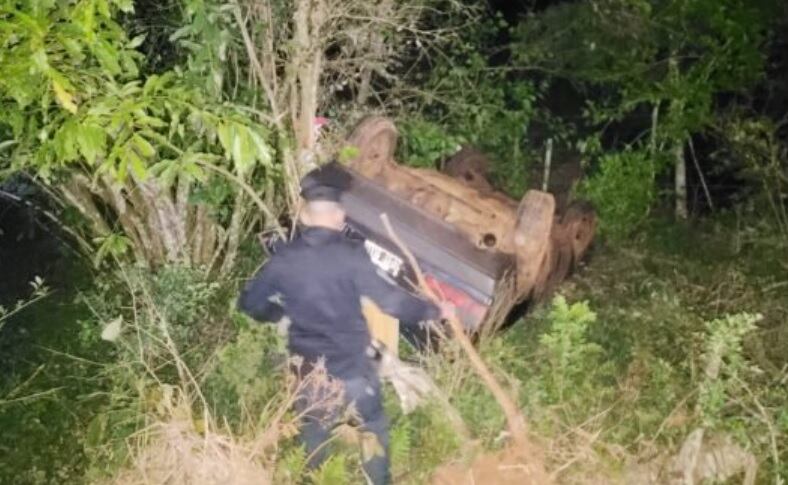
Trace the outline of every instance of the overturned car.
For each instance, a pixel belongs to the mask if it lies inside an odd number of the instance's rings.
[[[432,292],[456,305],[459,319],[469,333],[492,330],[503,324],[520,303],[535,303],[549,295],[582,261],[592,242],[596,225],[596,215],[590,204],[580,201],[572,202],[559,212],[553,194],[532,189],[518,202],[493,189],[487,178],[487,159],[478,151],[464,149],[444,163],[442,171],[404,166],[393,160],[398,136],[395,125],[385,117],[369,117],[360,124],[346,141],[352,157],[343,163],[333,162],[322,169],[326,171],[339,171],[353,181],[341,197],[347,216],[347,236],[363,240],[373,262],[407,290],[414,290],[417,277],[406,256],[393,238],[383,219],[384,213],[394,234],[415,258]],[[272,251],[276,241],[268,239],[266,244]]]
[[[596,224],[596,214],[588,203],[574,202],[559,214],[552,194],[534,190],[528,191],[520,202],[494,191],[486,178],[484,162],[477,152],[463,151],[445,163],[443,172],[400,165],[394,159],[398,130],[387,118],[371,117],[363,121],[347,140],[354,157],[346,163],[333,163],[327,168],[346,172],[354,179],[350,189],[344,194],[342,202],[347,213],[348,231],[357,237],[362,237],[374,263],[407,289],[412,289],[416,275],[380,217],[386,214],[394,233],[415,257],[432,291],[455,304],[461,321],[471,334],[500,325],[519,302],[536,302],[550,294],[584,257],[592,241]]]

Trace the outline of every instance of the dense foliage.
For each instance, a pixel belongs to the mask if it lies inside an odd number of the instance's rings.
[[[403,135],[398,158],[415,166],[436,167],[467,143],[489,155],[493,185],[514,197],[544,183],[561,198],[589,197],[600,213],[602,238],[587,268],[560,289],[558,295],[503,333],[480,340],[481,354],[516,397],[546,451],[546,464],[561,483],[661,483],[681,452],[699,433],[717,467],[705,479],[741,478],[747,465],[757,464],[759,483],[783,483],[788,475],[786,361],[788,306],[788,156],[784,46],[786,20],[777,0],[596,0],[501,8],[475,2],[418,0],[367,2],[350,0],[234,1],[192,0],[0,0],[0,195],[33,214],[30,225],[41,226],[77,249],[26,288],[27,278],[0,294],[0,483],[135,483],[134,468],[154,470],[187,449],[197,472],[211,464],[270,478],[275,483],[360,483],[355,435],[338,429],[334,457],[318,471],[306,471],[304,451],[297,445],[282,337],[274,326],[257,326],[234,310],[239,284],[262,259],[252,236],[295,210],[297,176],[340,150],[344,133],[368,111],[396,117]],[[403,352],[426,369],[446,396],[405,415],[387,389],[393,468],[397,483],[427,483],[437,467],[505,444],[504,417],[457,347],[449,342],[434,353]],[[0,224],[0,237],[35,249],[33,230],[12,233]],[[690,210],[691,224],[664,217],[679,207]],[[0,251],[0,279],[10,265],[26,264]],[[331,120],[317,133],[313,121],[324,114]]]
[[[144,40],[144,34],[129,40],[116,18],[133,10],[132,2],[78,1],[9,3],[0,12],[3,51],[0,66],[4,73],[0,93],[4,133],[11,137],[3,159],[8,169],[23,170],[51,189],[85,217],[83,246],[94,247],[97,261],[108,255],[121,257],[131,252],[135,261],[145,265],[184,262],[230,270],[242,238],[263,213],[251,200],[260,198],[241,189],[247,184],[276,178],[275,156],[268,131],[239,108],[222,104],[219,96],[203,93],[192,77],[176,70],[145,76],[139,74],[146,60],[135,50]],[[273,204],[275,194],[269,184],[268,202]]]

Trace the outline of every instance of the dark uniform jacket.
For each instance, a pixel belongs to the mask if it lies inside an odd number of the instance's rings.
[[[367,373],[371,363],[366,351],[370,341],[369,331],[362,313],[360,300],[363,295],[370,298],[386,313],[407,324],[439,318],[439,309],[434,305],[409,293],[386,278],[371,261],[362,242],[346,237],[340,232],[322,228],[313,227],[304,229],[299,237],[292,242],[281,245],[260,271],[246,286],[239,300],[240,309],[258,321],[276,322],[286,315],[290,320],[288,345],[291,354],[302,356],[308,364],[324,355],[328,372],[336,377],[345,378],[356,377]]]

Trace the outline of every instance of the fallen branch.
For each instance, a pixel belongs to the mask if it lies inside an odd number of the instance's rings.
[[[688,142],[693,161],[697,172],[708,203],[711,211],[714,212],[714,206],[712,198],[704,175],[699,164],[695,151],[693,142],[691,136]]]

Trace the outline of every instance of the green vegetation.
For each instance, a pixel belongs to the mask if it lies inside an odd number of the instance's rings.
[[[568,483],[585,476],[616,477],[625,472],[626,465],[655,456],[658,450],[674,451],[695,426],[729,433],[759,457],[765,483],[785,472],[785,386],[785,313],[788,302],[780,285],[788,275],[788,267],[775,272],[769,263],[781,247],[770,247],[770,236],[746,227],[738,240],[706,227],[697,230],[656,227],[629,244],[599,247],[589,267],[563,288],[562,295],[532,316],[482,345],[484,356],[517,393],[541,440],[551,443],[549,461],[559,468],[580,452],[586,457],[561,473]],[[3,463],[4,480],[22,476],[27,483],[80,482],[85,473],[94,479],[114,471],[109,463],[122,464],[129,454],[125,439],[143,425],[169,416],[162,403],[169,389],[188,389],[192,378],[179,376],[180,364],[173,362],[172,348],[193,371],[213,416],[223,416],[234,435],[252,437],[270,425],[283,398],[282,343],[273,327],[251,326],[231,310],[235,282],[207,282],[196,271],[171,267],[152,278],[140,272],[106,278],[110,283],[85,292],[75,305],[54,296],[9,321],[14,332],[31,333],[43,349],[25,354],[31,362],[44,362],[47,368],[34,374],[36,365],[19,366],[13,378],[4,381],[3,420],[16,445],[6,451],[15,459]],[[403,416],[392,395],[389,400],[394,470],[403,483],[423,483],[438,465],[461,455],[461,440],[439,406],[429,406]],[[442,354],[426,356],[425,364],[483,446],[499,447],[504,418],[457,349],[447,345]],[[283,484],[303,474],[303,458],[292,440],[292,429],[281,427],[281,448],[270,457]],[[353,482],[357,467],[355,447],[339,448],[347,450],[316,476],[317,483]],[[101,340],[101,333],[121,312],[123,329],[114,343]],[[705,368],[715,354],[722,360],[719,379],[707,380]],[[8,392],[29,378],[24,391]]]
[[[380,111],[397,119],[403,136],[398,157],[414,166],[433,167],[467,143],[490,155],[493,185],[515,197],[540,184],[546,145],[555,146],[554,173],[576,163],[581,179],[568,181],[565,196],[591,199],[600,215],[599,238],[587,264],[551,299],[503,332],[478,342],[483,356],[523,409],[558,483],[668,483],[646,476],[668,471],[691,437],[702,431],[705,449],[719,465],[704,478],[738,484],[748,463],[758,466],[758,483],[785,484],[788,471],[788,124],[784,118],[785,20],[777,0],[611,0],[564,2],[537,11],[525,6],[509,11],[471,2],[323,0],[293,2],[185,0],[0,0],[0,190],[32,193],[48,228],[76,250],[20,295],[13,284],[0,301],[0,483],[141,483],[132,468],[165,466],[168,459],[191,459],[194,482],[227,470],[280,483],[362,483],[353,433],[338,430],[333,458],[318,471],[306,472],[304,451],[297,446],[283,339],[274,326],[257,326],[234,310],[238,288],[262,259],[253,235],[293,212],[298,174],[343,149],[336,142],[363,114]],[[470,443],[437,400],[404,415],[391,388],[386,391],[396,483],[428,483],[438,466],[506,445],[504,416],[457,346],[448,341],[437,353],[405,352],[426,369],[468,428]],[[0,279],[25,260],[0,251]],[[321,114],[332,118],[323,138],[315,139],[311,120]],[[0,223],[1,243],[26,241]]]

